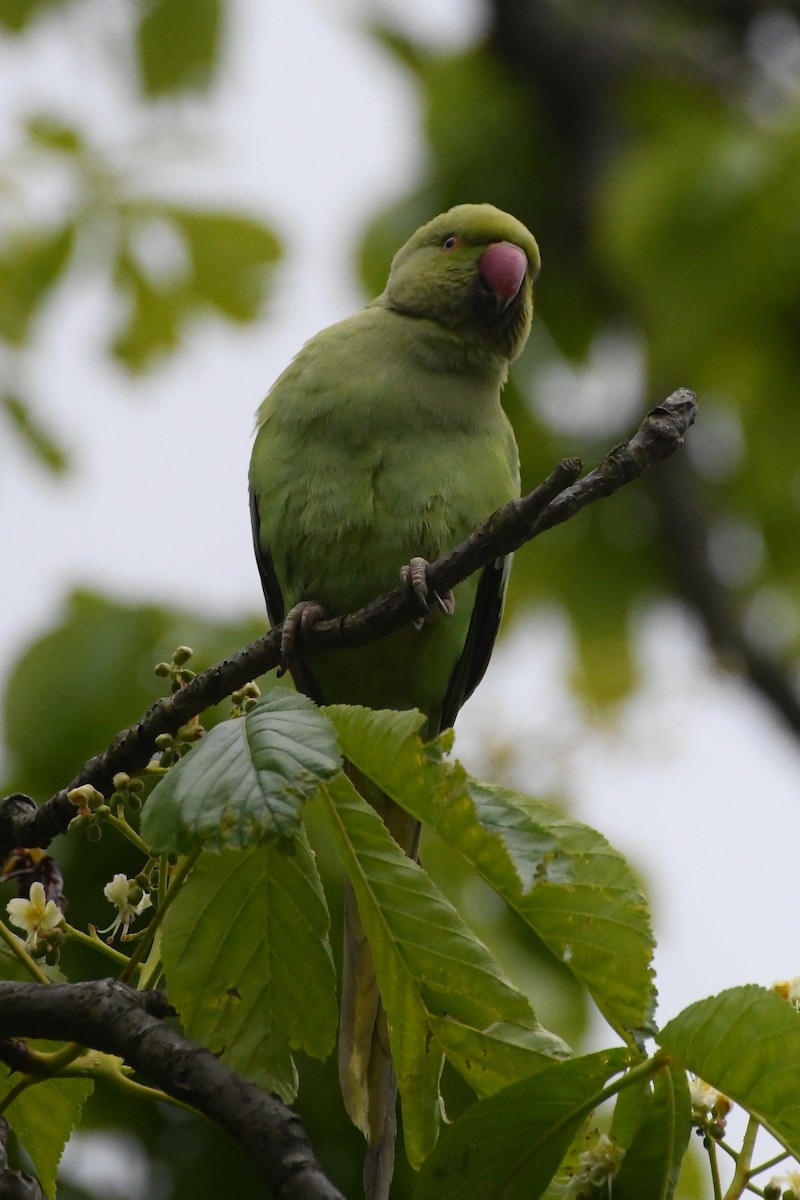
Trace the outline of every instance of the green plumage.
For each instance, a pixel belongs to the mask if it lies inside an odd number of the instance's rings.
[[[518,455],[512,431],[499,402],[509,363],[525,345],[532,314],[532,284],[540,264],[536,242],[520,222],[488,205],[462,205],[424,225],[396,255],[385,292],[362,311],[311,338],[275,384],[259,410],[249,481],[255,545],[271,621],[276,624],[298,601],[315,600],[332,615],[350,612],[398,585],[400,568],[416,555],[432,560],[461,540],[494,509],[519,493]],[[418,708],[426,714],[430,736],[449,724],[484,672],[500,616],[506,573],[502,562],[457,587],[453,617],[434,610],[419,631],[411,625],[361,648],[313,655],[291,665],[297,685],[320,702],[362,704],[377,708]],[[356,929],[348,966],[357,972],[347,1006],[343,998],[342,1075],[346,1106],[378,1154],[383,1134],[369,1110],[387,1110],[386,1098],[376,1105],[369,1077],[388,1073],[369,1064],[365,1039],[383,1020],[374,985],[361,987],[372,963]],[[407,850],[414,852],[415,834],[389,810],[383,815]],[[369,1187],[375,1197],[386,1193],[389,1179],[379,1178]]]

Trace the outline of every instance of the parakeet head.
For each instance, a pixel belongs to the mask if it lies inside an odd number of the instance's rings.
[[[488,204],[465,204],[454,207],[418,229],[394,257],[386,289],[381,300],[390,307],[413,316],[431,319],[461,336],[467,341],[513,361],[520,353],[529,335],[533,311],[533,283],[541,266],[538,245],[526,227],[514,217]]]

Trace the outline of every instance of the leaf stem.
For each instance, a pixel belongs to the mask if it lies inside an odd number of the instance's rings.
[[[709,1162],[714,1200],[722,1200],[721,1183],[717,1158],[717,1149],[716,1142],[706,1134],[704,1139],[704,1143]]]
[[[752,1177],[771,1169],[787,1159],[791,1156],[788,1151],[782,1151],[758,1166],[750,1169],[749,1174]]]
[[[138,967],[147,953],[169,907],[180,889],[180,885],[194,865],[202,849],[198,847],[193,853],[187,856],[179,866],[163,900],[159,905],[146,931],[147,935],[137,945],[127,964],[118,977],[120,982],[127,982],[130,978],[134,969]]]
[[[108,812],[103,819],[105,823],[109,824],[129,840],[149,859],[153,857],[151,849],[131,826],[126,819],[119,817],[112,812]]]
[[[7,927],[4,922],[0,921],[0,937],[37,982],[47,984],[51,981],[29,954],[22,940],[12,933]]]
[[[88,934],[66,923],[64,927],[68,937],[105,955],[121,965],[127,965],[129,957],[115,949],[102,939],[93,925],[88,926],[92,933]]]
[[[739,1200],[748,1185],[751,1173],[750,1166],[757,1136],[759,1129],[759,1123],[754,1116],[750,1115],[733,1178],[723,1200]]]

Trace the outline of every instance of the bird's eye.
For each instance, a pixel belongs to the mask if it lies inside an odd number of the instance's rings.
[[[461,240],[456,234],[451,234],[446,237],[442,243],[442,249],[448,251],[458,248],[461,244]]]

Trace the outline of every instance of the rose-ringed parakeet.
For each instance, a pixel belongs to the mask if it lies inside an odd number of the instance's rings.
[[[277,381],[260,407],[250,471],[250,494],[255,549],[271,623],[285,621],[285,651],[296,686],[319,703],[359,704],[375,708],[418,709],[426,715],[428,737],[448,727],[486,670],[500,619],[508,564],[500,560],[457,586],[454,596],[431,597],[426,616],[367,646],[303,656],[293,651],[296,631],[323,611],[332,616],[352,611],[399,584],[399,571],[425,604],[424,565],[455,545],[496,508],[519,493],[518,455],[513,433],[499,401],[509,366],[527,342],[533,312],[533,283],[541,263],[535,239],[518,220],[488,204],[457,206],[421,227],[395,255],[384,292],[361,311],[312,337]],[[364,1179],[368,1197],[386,1196],[392,1173],[396,1093],[386,1026],[368,946],[352,892],[347,889],[339,1066],[345,1106],[369,1143]],[[417,822],[352,776],[408,854],[417,854]]]

